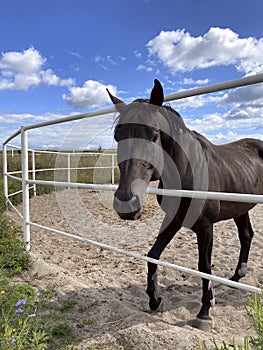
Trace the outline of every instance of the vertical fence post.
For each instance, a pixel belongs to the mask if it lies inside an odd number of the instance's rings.
[[[3,177],[4,195],[7,205],[8,195],[8,184],[7,169],[7,145],[5,144],[3,144]]]
[[[70,157],[70,153],[68,153],[67,156],[67,160],[68,174],[68,181],[70,184],[71,180],[70,168],[71,164]]]
[[[30,151],[32,152],[32,180],[36,181],[35,180],[36,178],[35,165],[35,150]],[[36,196],[36,185],[34,182],[33,186],[33,195]]]
[[[114,160],[115,156],[116,155],[112,154],[112,170],[111,181],[112,179],[111,183],[114,184],[115,182],[114,168],[115,162]]]
[[[23,230],[24,236],[25,248],[28,252],[30,249],[30,227],[29,223],[30,219],[29,202],[29,184],[27,183],[28,177],[28,148],[27,131],[22,125],[21,130],[21,137],[22,159],[22,187],[23,209]]]

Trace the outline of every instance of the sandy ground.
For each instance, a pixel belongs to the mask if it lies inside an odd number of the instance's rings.
[[[198,349],[198,339],[206,341],[209,349],[214,348],[210,339],[225,340],[232,345],[234,336],[236,343],[242,344],[244,335],[252,335],[251,322],[246,313],[244,306],[250,293],[234,289],[215,283],[216,307],[211,310],[213,321],[211,330],[203,331],[192,327],[192,322],[200,307],[201,288],[199,278],[183,274],[179,272],[159,267],[159,277],[160,291],[164,301],[163,311],[155,314],[148,312],[148,298],[145,293],[146,285],[146,263],[42,230],[37,228],[31,228],[31,253],[33,261],[32,268],[26,279],[39,288],[54,287],[59,300],[73,299],[77,301],[77,306],[71,311],[71,322],[82,340],[75,349],[85,350],[91,347],[110,350],[117,350],[121,345],[126,349],[183,350]],[[163,215],[156,202],[155,197],[149,197],[142,218],[135,222],[122,222],[112,208],[113,193],[107,192],[100,193],[88,190],[68,189],[30,199],[30,220],[34,222],[146,255],[156,237]],[[214,232],[213,274],[228,278],[232,276],[237,262],[239,247],[236,228],[232,220],[216,224]],[[250,256],[247,275],[241,282],[262,288],[263,284],[263,228],[262,204],[251,210],[251,218],[255,233]],[[197,247],[195,235],[189,230],[181,229],[162,255],[162,260],[191,268],[197,269]],[[17,220],[16,214],[9,211],[9,216]]]

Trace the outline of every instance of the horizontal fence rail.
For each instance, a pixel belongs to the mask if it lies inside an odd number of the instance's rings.
[[[242,194],[236,193],[212,192],[182,190],[160,189],[148,187],[145,192],[149,194],[154,194],[163,196],[180,197],[191,198],[196,199],[217,200],[237,202],[252,203],[259,203],[263,204],[263,195]],[[35,180],[27,180],[26,183],[29,184],[49,185],[53,185],[59,187],[66,187],[81,188],[97,190],[104,191],[115,191],[119,187],[116,185],[90,184],[81,183],[59,182],[53,181]]]
[[[56,154],[60,153],[55,151],[31,150],[28,147],[28,131],[47,126],[79,120],[92,117],[105,115],[116,112],[115,106],[99,110],[67,117],[23,127],[8,138],[3,144],[3,165],[4,193],[6,200],[23,220],[23,228],[25,245],[28,251],[30,248],[30,226],[41,228],[50,232],[81,241],[101,248],[109,250],[144,261],[160,265],[164,267],[217,282],[236,288],[259,294],[262,294],[261,289],[232,281],[212,275],[207,274],[163,261],[157,260],[99,242],[91,240],[62,231],[35,223],[30,221],[29,198],[29,190],[33,187],[35,195],[35,185],[48,185],[60,187],[75,188],[83,188],[104,191],[115,191],[118,187],[113,184],[109,185],[80,183],[70,181],[70,170],[81,169],[70,166],[70,156],[65,152],[59,152],[68,157],[68,166],[61,169],[68,170],[68,181],[58,181],[36,180],[35,176],[37,172],[60,170],[60,168],[35,169],[35,153],[42,153],[46,152]],[[145,191],[149,194],[166,196],[183,197],[204,200],[215,200],[254,203],[259,203],[263,204],[263,195],[197,191],[193,191],[169,189],[149,188]],[[215,92],[227,89],[255,84],[263,82],[263,73],[255,75],[204,87],[197,88],[179,92],[165,96],[164,101],[170,101]],[[14,150],[22,150],[21,158],[22,170],[8,172],[7,146]],[[23,212],[22,215],[12,203],[9,197],[13,196],[22,191],[23,199]],[[8,178],[22,183],[22,190],[11,194],[8,193]],[[11,145],[9,142],[21,134],[21,147]],[[32,169],[29,170],[28,161],[29,152],[32,152]],[[77,152],[72,154],[86,154]],[[32,179],[29,179],[29,174],[31,174]],[[112,172],[114,178],[114,169]]]
[[[245,194],[233,193],[217,192],[213,192],[182,190],[161,189],[149,187],[146,189],[146,193],[156,195],[176,197],[180,197],[197,199],[214,200],[230,201],[234,202],[255,203],[259,203],[263,204],[263,195]],[[29,184],[48,185],[52,186],[63,187],[82,188],[95,190],[102,191],[116,191],[118,187],[117,185],[91,184],[80,183],[62,182],[43,180],[27,180],[26,183]],[[13,179],[22,182],[22,178],[11,175],[7,175]]]
[[[78,236],[62,231],[51,228],[46,228],[45,226],[31,222],[29,222],[30,225],[39,228],[48,230],[48,231],[65,237],[74,239],[93,245],[97,247],[115,252],[124,255],[140,260],[153,263],[167,268],[170,268],[177,271],[206,279],[227,285],[231,287],[240,289],[255,293],[260,294],[262,293],[260,288],[258,288],[237,282],[225,279],[214,275],[210,275],[199,271],[173,264],[164,261],[158,260],[133,252],[129,251],[116,247],[111,246],[103,243],[92,240]]]

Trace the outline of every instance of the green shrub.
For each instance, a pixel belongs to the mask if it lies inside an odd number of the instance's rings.
[[[233,338],[233,345],[230,346],[230,348],[224,340],[222,344],[222,345],[219,346],[214,338],[213,342],[214,346],[214,350],[231,350],[229,349],[238,350],[250,350],[249,343],[249,339],[250,338],[246,337],[244,339],[244,346],[239,346],[235,344],[235,340]],[[199,349],[202,350],[212,350],[212,348],[208,348],[205,342],[204,341],[203,346],[199,343]]]
[[[254,298],[253,303],[249,298],[246,308],[247,313],[252,319],[253,323],[253,327],[257,334],[256,338],[252,337],[250,341],[250,342],[254,349],[261,350],[263,349],[263,305],[262,296],[260,296],[256,294],[254,294]]]
[[[43,350],[47,348],[49,337],[46,329],[46,325],[39,315],[40,310],[39,305],[41,305],[36,298],[35,292],[33,288],[26,284],[18,284],[14,285],[10,284],[8,279],[4,275],[2,271],[0,274],[0,283],[1,287],[0,294],[0,346],[1,350],[15,349],[28,350]]]
[[[73,332],[73,330],[72,326],[65,322],[62,322],[55,326],[52,331],[53,336],[62,337],[68,337],[72,336]]]
[[[69,299],[65,301],[64,301],[61,306],[61,311],[67,311],[74,308],[74,306],[78,303],[75,300]]]
[[[21,230],[12,222],[5,217],[0,215],[0,268],[6,271],[9,275],[13,275],[29,267],[30,261],[29,254],[25,251],[23,242],[21,239]]]

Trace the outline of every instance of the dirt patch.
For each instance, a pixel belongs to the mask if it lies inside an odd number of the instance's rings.
[[[75,349],[86,349],[92,346],[110,350],[115,350],[122,345],[127,349],[152,349],[156,350],[171,349],[197,349],[198,339],[209,341],[214,338],[232,343],[234,337],[240,345],[244,336],[253,334],[251,322],[243,308],[250,293],[215,284],[215,289],[217,304],[211,311],[213,326],[211,330],[206,332],[193,328],[191,323],[200,308],[201,286],[198,278],[160,267],[159,272],[160,291],[164,301],[164,309],[162,313],[151,314],[148,309],[148,299],[145,293],[146,285],[146,263],[80,242],[59,236],[41,229],[31,228],[31,253],[33,261],[32,270],[23,278],[39,288],[45,288],[50,285],[54,286],[58,297],[63,300],[69,298],[76,300],[78,305],[72,310],[72,323],[83,340]],[[113,193],[98,192],[68,189],[32,198],[30,202],[30,221],[136,252],[145,255],[153,244],[163,217],[154,197],[148,198],[142,218],[135,222],[125,222],[119,219],[111,207]],[[213,257],[213,273],[219,276],[228,277],[232,276],[238,259],[239,245],[236,228],[232,220],[215,224],[215,231]],[[258,287],[263,286],[263,258],[262,254],[263,240],[262,229],[263,225],[262,206],[258,205],[251,212],[251,220],[255,231],[255,235],[252,246],[247,275],[241,282]],[[189,230],[181,229],[162,255],[162,260],[191,268],[197,269],[197,247],[195,235]],[[9,211],[9,216],[17,221],[17,215]]]

